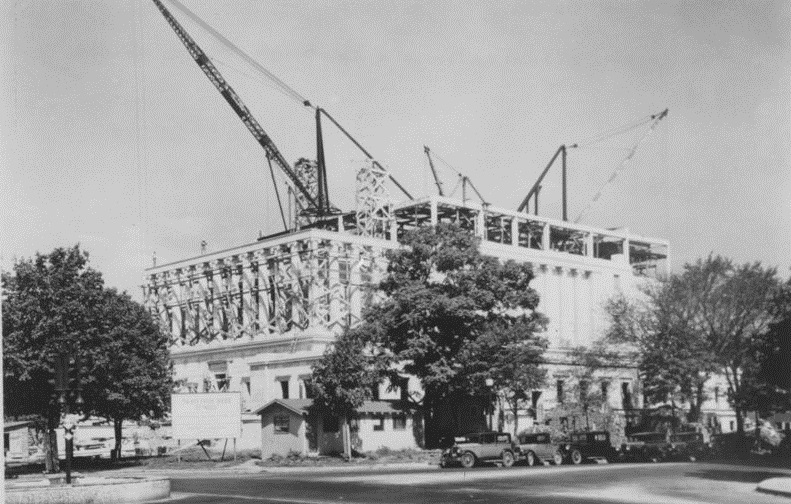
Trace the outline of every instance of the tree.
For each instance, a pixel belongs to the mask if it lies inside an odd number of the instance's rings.
[[[777,290],[770,307],[771,320],[766,331],[752,335],[748,355],[749,360],[742,371],[742,400],[744,406],[766,414],[791,410],[791,277]]]
[[[348,420],[362,404],[365,400],[370,399],[372,390],[380,381],[383,374],[372,347],[359,330],[351,329],[340,335],[332,345],[327,348],[323,357],[312,366],[311,389],[314,396],[314,408],[322,414],[330,414],[341,419],[344,439],[344,454],[347,458],[351,457],[350,435],[348,425]]]
[[[380,368],[416,376],[421,382],[423,395],[418,403],[425,421],[426,444],[431,447],[438,443],[440,433],[434,421],[436,412],[443,402],[456,395],[485,397],[489,390],[484,383],[488,374],[500,380],[499,386],[513,385],[504,374],[498,378],[493,372],[504,357],[495,351],[496,332],[511,329],[509,348],[532,359],[541,352],[533,334],[545,325],[545,318],[535,311],[538,304],[538,294],[529,286],[534,274],[529,265],[512,261],[502,264],[496,258],[484,256],[479,252],[478,239],[469,232],[455,225],[442,224],[435,227],[418,228],[404,235],[403,248],[388,253],[388,276],[378,285],[384,299],[367,307],[364,314],[364,325],[359,329],[366,340],[376,347]]]
[[[60,420],[60,410],[56,400],[53,380],[56,357],[63,351],[78,353],[86,349],[82,344],[86,337],[92,337],[98,329],[96,308],[101,303],[103,284],[101,274],[88,266],[88,255],[77,246],[69,248],[57,248],[48,254],[38,254],[32,259],[21,259],[14,264],[13,272],[2,274],[3,299],[4,405],[6,414],[10,416],[27,416],[36,418],[44,429],[46,464],[47,471],[58,471],[58,462],[55,430]]]
[[[127,293],[119,293],[114,289],[106,289],[104,294],[101,307],[100,330],[96,332],[91,345],[103,351],[94,353],[90,363],[91,367],[86,370],[87,379],[85,384],[86,410],[111,420],[114,424],[115,444],[114,453],[117,458],[121,458],[122,426],[124,420],[139,420],[145,417],[160,418],[169,406],[170,394],[173,388],[169,352],[169,339],[161,330],[149,312],[140,304],[132,300]]]
[[[736,265],[729,259],[712,255],[693,264],[686,264],[682,272],[656,284],[650,284],[644,290],[645,300],[634,302],[621,297],[612,300],[607,308],[613,322],[608,337],[610,341],[633,345],[636,350],[647,398],[654,401],[670,400],[674,407],[677,400],[690,403],[689,421],[696,421],[705,397],[705,384],[715,372],[726,377],[729,387],[729,401],[736,411],[738,432],[743,433],[743,410],[754,405],[754,396],[749,385],[755,360],[756,338],[765,333],[773,320],[771,304],[777,290],[776,269],[763,267],[760,263]]]
[[[47,471],[57,471],[57,446],[54,429],[59,425],[60,411],[54,388],[54,368],[58,356],[65,352],[74,358],[73,373],[79,375],[85,403],[81,413],[102,415],[116,422],[116,450],[120,441],[119,424],[123,419],[162,414],[170,391],[170,371],[167,352],[167,342],[148,313],[126,295],[104,287],[101,274],[88,265],[88,254],[77,245],[70,248],[58,248],[47,254],[37,254],[34,258],[17,261],[12,272],[2,275],[3,294],[4,396],[5,411],[11,416],[25,416],[38,419],[45,432],[45,447]]]
[[[546,379],[546,369],[542,368],[543,354],[548,345],[547,340],[535,335],[544,329],[545,321],[540,316],[511,323],[494,323],[475,341],[470,343],[466,358],[473,383],[490,377],[493,381],[493,387],[514,417],[514,436],[519,432],[518,413],[525,401],[528,401],[532,391],[542,388]]]
[[[716,368],[713,355],[702,333],[697,327],[702,311],[699,300],[706,286],[695,276],[687,272],[643,286],[641,298],[631,299],[619,295],[609,301],[606,308],[612,322],[605,340],[619,346],[629,358],[638,364],[643,384],[643,392],[649,402],[654,403],[669,401],[674,410],[678,402],[690,404],[688,421],[697,421],[705,398],[705,385]]]
[[[755,362],[753,339],[767,331],[773,319],[771,307],[779,286],[775,268],[765,268],[759,262],[735,265],[728,259],[710,256],[705,260],[699,260],[693,265],[686,265],[684,274],[693,278],[703,286],[697,300],[701,308],[696,329],[702,333],[719,372],[725,375],[729,388],[729,400],[736,413],[737,431],[743,433],[743,411],[753,403],[748,380],[750,373],[749,368]]]

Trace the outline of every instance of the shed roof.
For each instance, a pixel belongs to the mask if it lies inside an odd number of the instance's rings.
[[[32,421],[8,421],[4,422],[4,430],[9,430],[23,427],[29,425],[33,423]]]
[[[306,414],[308,409],[312,404],[312,399],[275,399],[255,410],[254,413],[261,414],[266,410],[276,405],[279,405],[297,414]]]

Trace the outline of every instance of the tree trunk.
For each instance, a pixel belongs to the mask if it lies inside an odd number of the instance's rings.
[[[699,422],[701,413],[702,405],[704,401],[704,384],[698,384],[695,390],[694,397],[690,401],[690,410],[687,416],[688,422]]]
[[[513,413],[514,423],[514,438],[515,440],[518,435],[518,407],[519,403],[516,399],[513,404],[508,404],[511,408]]]
[[[742,409],[739,407],[735,407],[734,409],[736,416],[736,420],[737,432],[739,436],[744,436],[744,419],[742,413]]]
[[[344,458],[348,461],[350,461],[352,457],[351,448],[351,443],[350,428],[348,418],[345,414],[341,419],[342,423],[341,431],[342,429],[342,438],[344,454]]]
[[[123,419],[117,419],[117,418],[113,420],[114,426],[114,430],[115,446],[113,451],[116,460],[121,460],[122,456],[122,425]]]
[[[47,473],[56,473],[60,471],[59,464],[56,430],[47,425],[44,434],[45,469]]]

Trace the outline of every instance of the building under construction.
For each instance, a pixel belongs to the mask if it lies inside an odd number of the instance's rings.
[[[453,222],[480,238],[482,253],[506,260],[511,259],[531,264],[536,275],[532,285],[540,295],[539,310],[548,317],[548,390],[535,391],[519,425],[541,420],[540,412],[562,401],[566,382],[572,374],[571,349],[597,340],[606,330],[605,302],[617,293],[634,293],[642,279],[669,272],[669,246],[666,240],[635,235],[624,229],[602,229],[569,222],[565,214],[565,146],[560,149],[541,175],[542,179],[560,153],[564,161],[563,216],[557,220],[537,215],[539,180],[517,210],[499,208],[466,198],[445,197],[438,182],[439,195],[415,199],[324,110],[304,102],[315,109],[317,132],[317,162],[301,160],[292,168],[207,56],[159,0],[153,0],[198,65],[232,107],[284,177],[296,212],[286,231],[235,247],[152,267],[146,271],[145,302],[171,336],[175,379],[185,391],[201,392],[224,390],[241,392],[244,407],[249,413],[276,399],[306,399],[309,395],[310,368],[339,333],[359,323],[365,303],[375,302],[375,286],[387,271],[386,251],[398,248],[405,233],[419,227]],[[356,209],[342,212],[329,203],[321,133],[321,117],[327,118],[370,158],[357,172]],[[598,377],[611,391],[606,399],[614,409],[641,407],[637,372],[633,367],[613,368]],[[420,396],[419,384],[412,379],[393,392],[383,384],[380,397]],[[394,184],[405,195],[396,203],[387,188]],[[666,111],[651,117],[651,129],[666,115]],[[536,198],[534,214],[528,213],[530,197]],[[256,446],[259,440],[254,433],[245,445]],[[248,419],[253,427],[261,422],[252,413]]]

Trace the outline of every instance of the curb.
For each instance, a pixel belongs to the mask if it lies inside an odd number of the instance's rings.
[[[387,470],[422,469],[438,469],[439,465],[424,462],[418,463],[404,463],[357,465],[317,466],[298,466],[292,467],[274,466],[270,467],[264,466],[258,466],[261,472],[275,474],[302,473],[304,472],[321,473],[344,472],[374,472]]]
[[[166,478],[104,478],[86,477],[82,483],[76,483],[72,485],[51,485],[47,482],[41,485],[27,485],[5,489],[5,503],[10,504],[54,504],[67,502],[71,504],[117,504],[140,503],[166,499],[170,498],[171,488],[170,479]]]
[[[770,478],[759,483],[756,489],[756,491],[769,494],[788,497],[791,497],[791,477],[776,477],[774,478]]]

